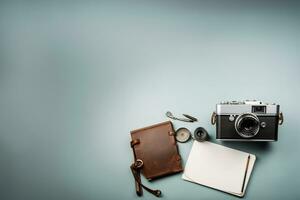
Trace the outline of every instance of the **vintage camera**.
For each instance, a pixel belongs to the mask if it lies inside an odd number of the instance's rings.
[[[238,101],[222,102],[216,105],[216,112],[213,113],[211,120],[212,124],[216,124],[216,138],[221,140],[240,141],[278,141],[278,125],[281,125],[283,122],[283,116],[280,110],[280,106],[276,104],[261,103],[261,101],[251,100],[247,100],[240,102]]]

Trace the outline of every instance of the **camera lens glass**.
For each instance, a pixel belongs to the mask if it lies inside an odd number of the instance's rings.
[[[249,113],[241,115],[237,118],[235,125],[236,130],[239,135],[245,138],[250,138],[255,136],[258,132],[260,127],[259,124],[259,120],[256,115]]]

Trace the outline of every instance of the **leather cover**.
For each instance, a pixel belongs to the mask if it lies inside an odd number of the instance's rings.
[[[181,158],[179,154],[174,134],[175,134],[171,121],[167,121],[162,123],[139,129],[131,131],[131,137],[132,139],[131,144],[134,154],[135,160],[139,159],[143,161],[143,166],[140,172],[149,180],[183,171],[181,162]]]

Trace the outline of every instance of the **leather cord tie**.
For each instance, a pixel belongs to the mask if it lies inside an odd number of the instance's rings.
[[[137,159],[130,167],[133,175],[136,182],[147,191],[151,193],[157,197],[160,197],[161,195],[161,191],[159,190],[153,190],[145,186],[141,183],[140,175],[140,171],[143,165],[143,161],[139,159]],[[138,190],[136,191],[138,196],[141,196],[142,195],[142,191],[138,191]]]

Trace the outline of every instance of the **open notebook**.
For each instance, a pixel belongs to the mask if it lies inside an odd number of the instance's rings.
[[[243,197],[253,168],[256,157],[252,154],[247,153],[233,149],[209,142],[200,142],[194,141],[191,151],[186,164],[182,178],[185,180],[199,184],[219,190],[241,197]]]

